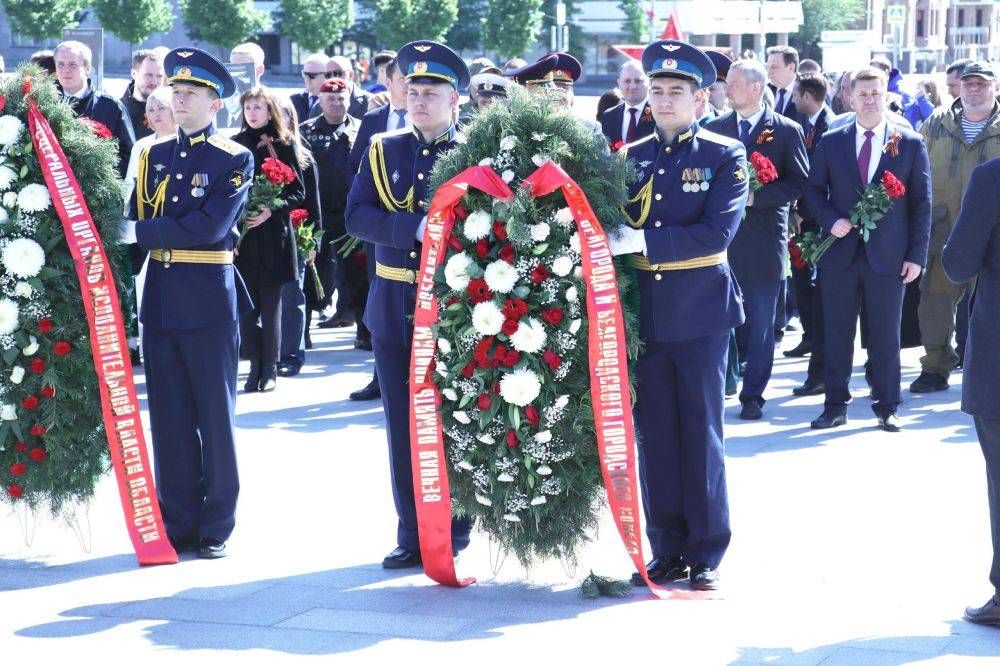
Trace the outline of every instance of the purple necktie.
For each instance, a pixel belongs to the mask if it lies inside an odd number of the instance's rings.
[[[632,107],[629,111],[631,115],[627,130],[626,139],[626,143],[630,143],[634,141],[637,128],[637,118],[636,116],[638,109]]]
[[[858,163],[858,169],[862,184],[866,186],[868,183],[868,176],[872,150],[872,140],[874,133],[870,130],[866,130],[864,134],[865,140],[862,146],[857,159]]]

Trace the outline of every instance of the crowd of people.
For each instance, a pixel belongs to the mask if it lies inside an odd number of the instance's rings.
[[[858,320],[874,414],[882,431],[900,431],[901,348],[922,345],[921,374],[908,388],[915,393],[947,390],[952,371],[995,353],[987,340],[974,350],[968,329],[996,327],[996,244],[997,208],[975,206],[995,199],[1000,139],[997,71],[989,62],[956,61],[947,68],[948,106],[930,78],[904,92],[899,71],[881,55],[865,67],[836,76],[784,45],[733,60],[721,53],[663,39],[620,67],[617,88],[601,96],[596,121],[579,118],[642,173],[629,190],[628,228],[611,243],[637,270],[642,298],[640,334],[647,346],[637,368],[639,457],[654,582],[689,579],[695,589],[714,589],[730,536],[722,432],[724,396],[739,393],[740,419],[762,419],[776,348],[797,315],[802,340],[784,356],[809,358],[807,378],[795,395],[825,395],[824,409],[810,427],[823,430],[846,424]],[[409,456],[407,311],[411,313],[433,163],[482,107],[504,101],[511,86],[560,90],[568,107],[584,67],[568,53],[496,64],[482,57],[468,64],[442,44],[416,42],[372,58],[376,86],[363,90],[351,59],[317,53],[303,60],[303,90],[287,98],[262,85],[240,94],[241,129],[229,139],[216,133],[212,120],[236,85],[219,61],[195,48],[138,50],[132,61],[132,81],[120,100],[92,88],[90,49],[78,42],[66,42],[32,60],[51,71],[75,112],[105,124],[119,141],[119,171],[129,188],[131,271],[142,294],[141,322],[158,482],[168,531],[178,550],[191,548],[208,558],[222,556],[234,523],[237,483],[233,427],[237,353],[251,363],[243,391],[271,391],[303,367],[314,313],[328,313],[316,327],[356,327],[354,347],[374,351],[376,374],[351,399],[383,399],[392,464],[390,472],[399,520],[397,546],[382,562],[388,568],[420,566]],[[974,415],[989,469],[994,523],[1000,521],[1000,408],[988,392],[996,374],[979,367],[964,377],[965,410]],[[239,224],[247,192],[271,157],[291,167],[277,205],[258,205]],[[868,188],[880,186],[891,203],[864,233],[850,214]],[[300,210],[324,232],[318,250],[303,256],[296,247],[296,212]],[[259,45],[236,46],[229,59],[267,69]],[[836,239],[817,261],[805,261],[804,237]],[[1000,626],[996,597],[967,617]],[[182,313],[168,302],[180,293],[198,293],[198,301]],[[995,526],[993,583],[1000,592],[1000,530]],[[455,549],[468,543],[468,525],[456,524]],[[213,264],[215,285],[191,292],[206,279],[204,264]],[[994,285],[975,291],[976,276],[984,271]],[[306,279],[308,265],[318,269],[319,284]],[[208,404],[227,418],[207,418]]]

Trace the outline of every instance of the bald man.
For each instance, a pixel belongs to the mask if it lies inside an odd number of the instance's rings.
[[[332,56],[327,63],[327,78],[342,78],[350,83],[348,114],[355,118],[362,118],[368,111],[371,94],[356,85],[354,68],[350,59],[345,56]],[[317,115],[317,109],[314,109],[312,115]]]
[[[655,130],[655,124],[647,100],[649,81],[639,61],[630,59],[621,65],[617,82],[618,88],[622,94],[623,102],[607,110],[601,118],[602,131],[612,146],[620,142],[629,143],[649,135]]]
[[[327,65],[330,57],[323,53],[314,53],[307,57],[302,66],[302,74],[305,90],[290,96],[290,100],[296,111],[298,118],[303,121],[318,114],[313,114],[312,110],[316,106],[321,88],[324,82],[331,77],[327,75]]]

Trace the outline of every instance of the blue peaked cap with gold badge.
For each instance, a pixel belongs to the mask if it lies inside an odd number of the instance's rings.
[[[210,54],[195,47],[180,47],[170,51],[164,58],[164,68],[168,85],[175,83],[184,83],[206,87],[214,90],[223,99],[228,98],[236,92],[236,82],[224,64]]]
[[[537,61],[516,69],[505,72],[504,76],[511,78],[521,85],[532,85],[538,87],[554,88],[553,77],[553,72],[559,64],[559,55],[554,53],[542,57]]]
[[[468,67],[462,58],[447,46],[433,41],[419,40],[404,45],[397,53],[397,62],[407,81],[419,83],[449,83],[458,90],[468,87],[471,74]]]
[[[717,79],[716,69],[712,61],[705,52],[692,45],[674,40],[659,40],[648,45],[643,51],[642,60],[643,69],[650,78],[662,77],[687,79],[694,81],[702,88],[706,88],[714,84]]]

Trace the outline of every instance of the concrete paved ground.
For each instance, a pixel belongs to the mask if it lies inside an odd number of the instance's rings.
[[[1000,632],[962,622],[962,607],[987,599],[990,552],[983,466],[970,419],[958,411],[959,387],[931,396],[904,395],[902,434],[877,431],[857,366],[849,426],[830,432],[810,432],[807,422],[819,412],[821,398],[793,398],[789,391],[803,379],[805,361],[778,358],[763,422],[739,422],[734,400],[727,404],[727,456],[734,538],[722,568],[724,591],[717,600],[654,601],[640,591],[628,600],[585,600],[575,588],[588,570],[625,578],[630,566],[609,518],[574,569],[554,561],[527,572],[478,536],[460,561],[459,574],[477,576],[480,582],[464,591],[440,588],[418,573],[389,573],[380,568],[381,557],[393,547],[394,516],[387,478],[387,457],[380,404],[350,402],[346,395],[368,381],[372,355],[352,349],[353,330],[320,331],[301,377],[281,381],[276,393],[238,398],[238,440],[242,487],[237,526],[226,560],[208,562],[188,559],[175,566],[139,569],[131,554],[112,478],[105,479],[88,513],[92,544],[87,551],[64,523],[41,516],[31,548],[25,547],[18,518],[0,515],[0,650],[6,658],[46,659],[120,655],[153,659],[242,660],[248,655],[283,658],[335,654],[343,661],[425,663],[435,657],[450,663],[505,663],[515,656],[551,661],[639,658],[664,659],[653,663],[893,664],[962,661],[1000,664]],[[904,384],[916,376],[916,350],[904,351]]]

